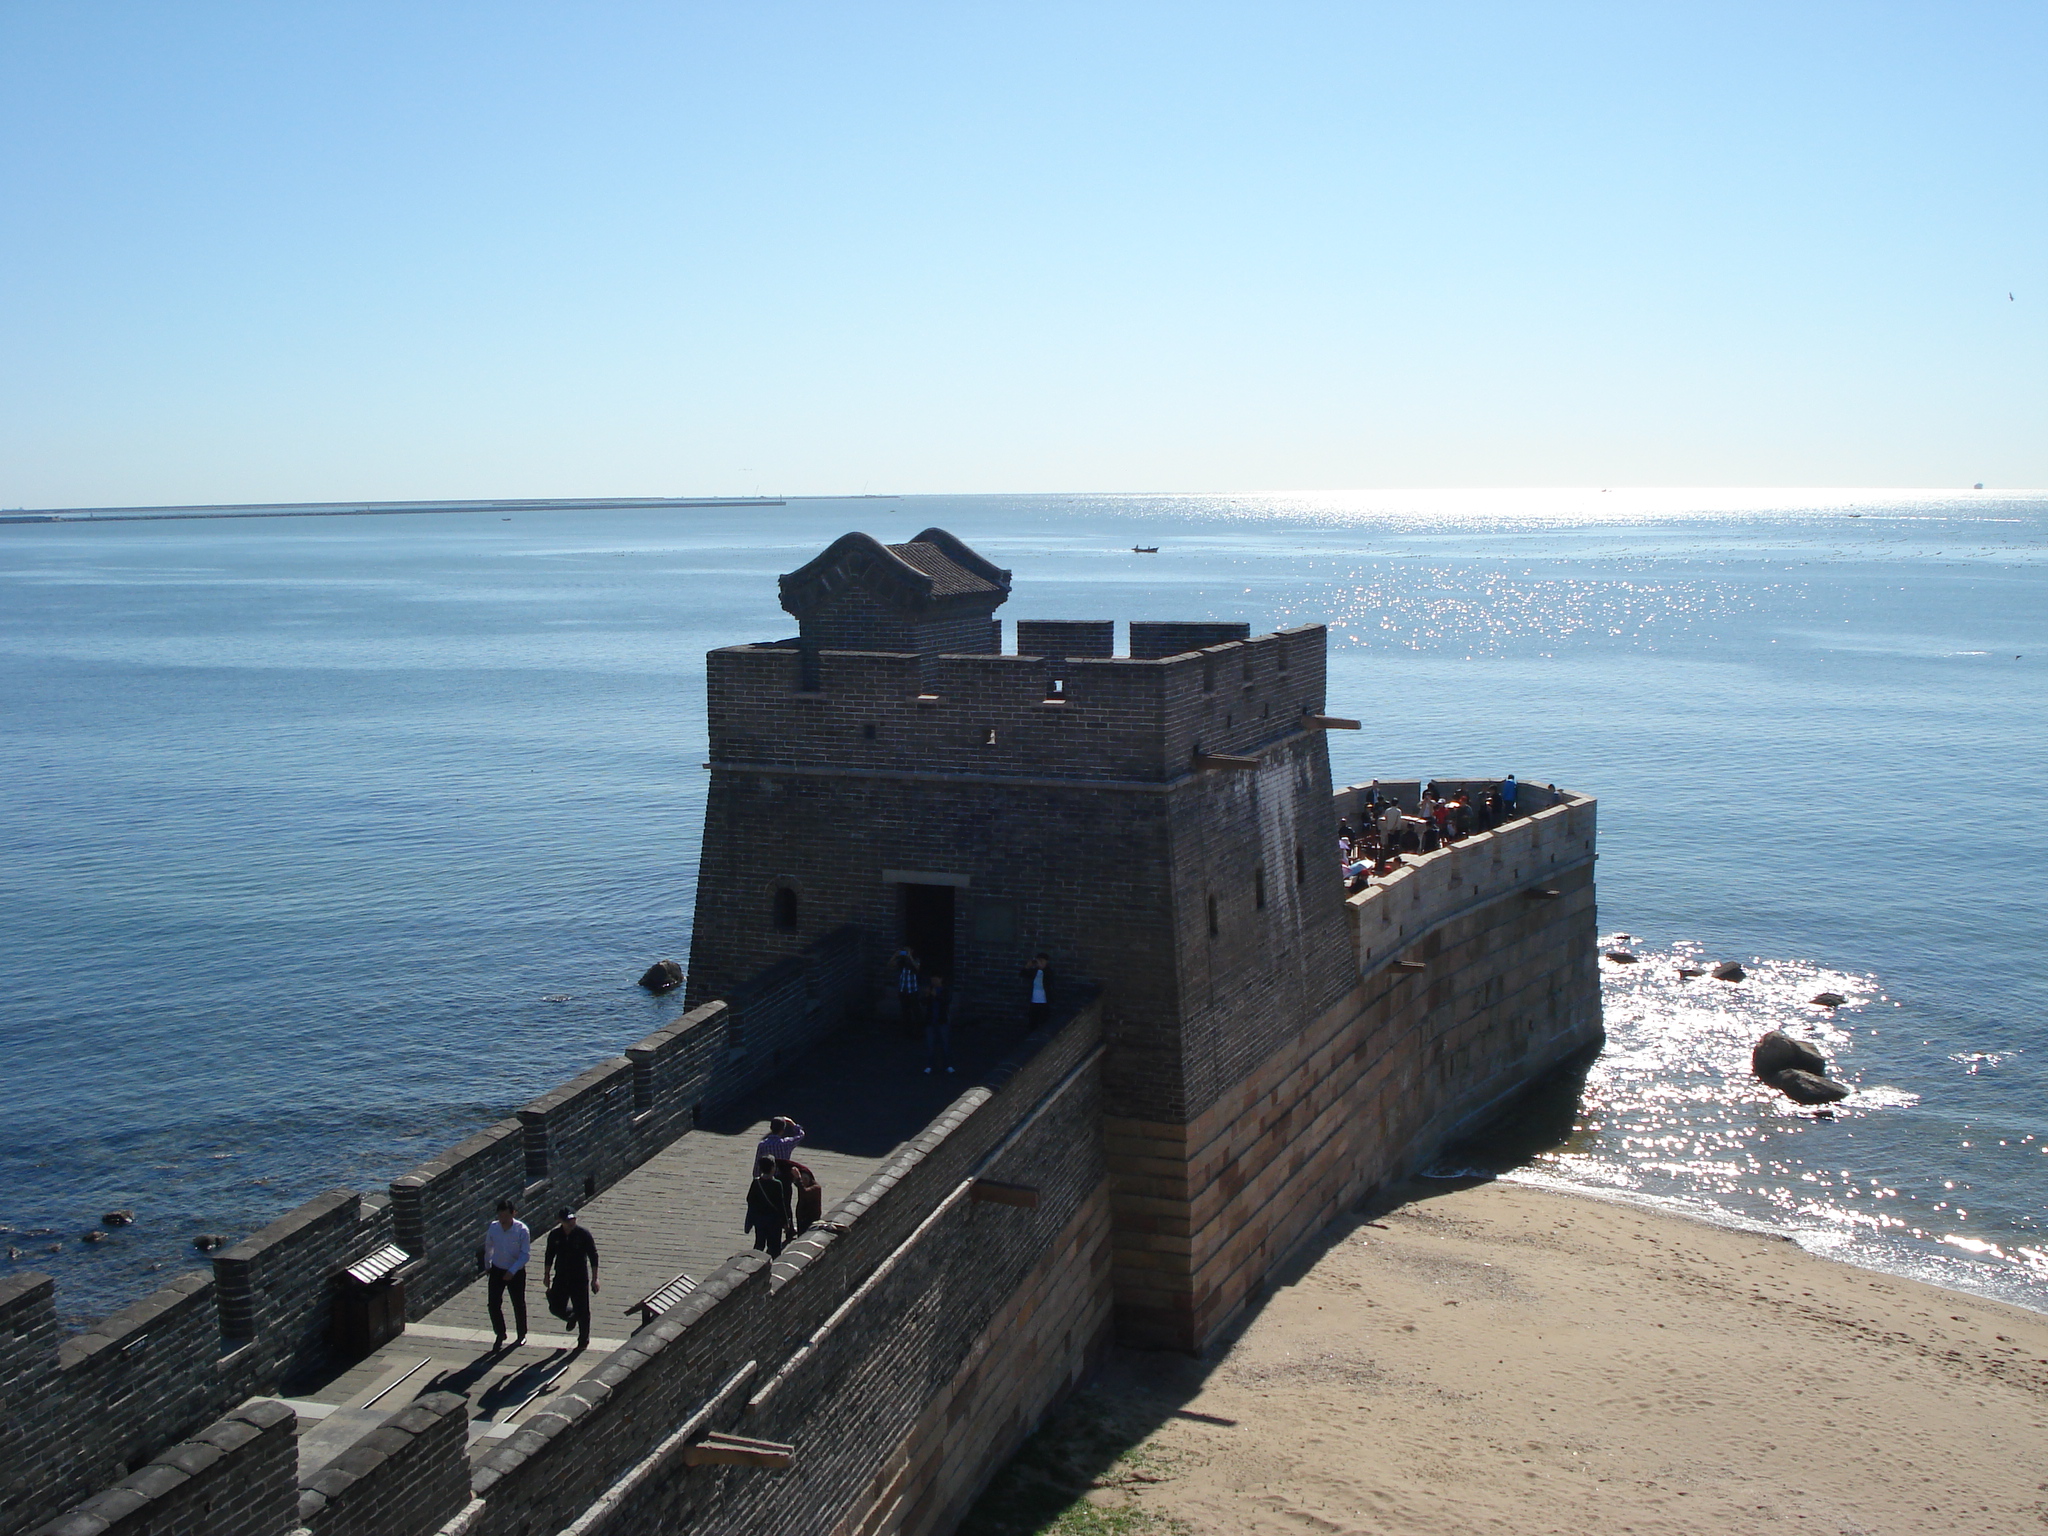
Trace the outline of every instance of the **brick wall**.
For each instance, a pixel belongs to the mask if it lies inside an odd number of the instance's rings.
[[[901,886],[930,875],[955,888],[955,1013],[1001,1023],[1021,1017],[1026,1001],[1017,971],[1042,946],[1061,977],[1102,984],[1117,1043],[1107,1082],[1121,1112],[1165,1119],[1195,1112],[1276,1041],[1343,991],[1341,884],[1327,856],[1336,832],[1323,738],[1301,718],[1323,708],[1325,632],[1312,625],[1249,639],[1152,660],[1074,658],[1060,664],[1061,697],[1047,699],[1047,665],[1037,657],[821,653],[815,690],[806,690],[792,652],[736,646],[709,655],[711,770],[690,975],[692,999],[726,995],[767,956],[796,952],[822,930],[850,924],[867,935],[874,972],[905,935]],[[1197,771],[1196,751],[1257,757],[1257,771]]]
[[[282,1402],[258,1401],[243,1405],[181,1443],[170,1447],[134,1473],[40,1528],[34,1536],[287,1536],[297,1523],[295,1416]]]
[[[311,1536],[423,1536],[436,1530],[470,1501],[467,1454],[468,1404],[461,1395],[436,1391],[397,1411],[335,1459],[313,1473],[297,1494],[296,1521]]]

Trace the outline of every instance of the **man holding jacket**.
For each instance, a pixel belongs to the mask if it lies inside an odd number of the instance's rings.
[[[578,1350],[588,1347],[591,1322],[591,1294],[601,1290],[598,1275],[598,1253],[591,1233],[580,1225],[577,1211],[564,1208],[558,1226],[548,1234],[544,1249],[544,1287],[552,1299],[558,1288],[578,1331]]]

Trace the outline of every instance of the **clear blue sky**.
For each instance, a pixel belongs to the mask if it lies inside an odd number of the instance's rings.
[[[2048,485],[2048,5],[947,4],[97,3],[9,0],[0,9],[0,506],[373,497],[1631,484]]]

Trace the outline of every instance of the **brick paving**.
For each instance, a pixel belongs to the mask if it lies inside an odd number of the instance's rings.
[[[808,1132],[798,1157],[820,1178],[828,1211],[1019,1042],[1017,1026],[955,1028],[955,1074],[924,1074],[924,1045],[905,1037],[893,1023],[854,1026],[818,1046],[791,1069],[736,1102],[707,1112],[699,1125],[582,1207],[579,1218],[598,1243],[602,1290],[593,1300],[593,1347],[581,1356],[546,1309],[540,1281],[542,1242],[538,1237],[528,1286],[529,1338],[525,1348],[493,1354],[485,1282],[472,1284],[383,1349],[300,1398],[302,1473],[325,1463],[382,1418],[430,1390],[453,1390],[470,1398],[472,1444],[509,1432],[523,1414],[600,1363],[639,1323],[626,1309],[683,1271],[700,1280],[750,1242],[742,1227],[745,1191],[757,1143],[774,1113],[793,1116]],[[478,1211],[478,1236],[491,1213]]]

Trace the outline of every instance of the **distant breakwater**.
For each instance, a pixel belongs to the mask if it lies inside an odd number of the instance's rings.
[[[601,499],[544,499],[501,501],[323,503],[226,506],[188,506],[22,510],[0,513],[0,524],[34,524],[118,521],[353,516],[477,512],[724,508],[785,506],[785,500],[760,498],[716,499],[609,498]]]

